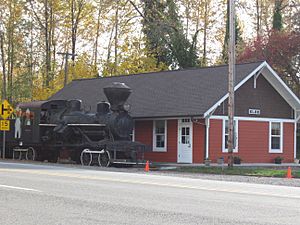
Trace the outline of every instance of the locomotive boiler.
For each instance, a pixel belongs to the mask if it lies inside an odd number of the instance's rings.
[[[131,140],[131,135],[133,130],[134,122],[132,118],[129,114],[129,106],[126,102],[132,91],[130,88],[123,83],[115,83],[104,88],[104,93],[107,98],[108,102],[103,101],[98,103],[96,109],[96,113],[86,112],[82,109],[82,104],[81,100],[53,100],[18,104],[18,110],[25,113],[22,114],[17,111],[15,120],[21,120],[21,130],[16,126],[8,136],[9,144],[13,157],[17,154],[21,157],[22,152],[26,152],[26,157],[39,160],[57,161],[58,158],[70,159],[77,162],[81,162],[84,165],[90,165],[95,163],[101,166],[108,166],[114,163],[126,163],[132,164],[142,161],[144,152],[149,150],[149,147],[139,142],[135,142]],[[20,134],[16,135],[16,130],[20,130]]]

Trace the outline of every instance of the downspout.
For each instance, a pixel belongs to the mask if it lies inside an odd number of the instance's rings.
[[[210,120],[210,116],[209,116],[205,118],[206,132],[206,142],[205,142],[206,144],[205,159],[209,159],[209,134]]]

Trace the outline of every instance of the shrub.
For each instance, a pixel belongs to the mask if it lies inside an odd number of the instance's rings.
[[[234,162],[234,164],[241,164],[242,159],[238,156],[234,156],[233,160]]]
[[[283,157],[278,156],[274,158],[274,163],[277,164],[281,164],[283,160]]]

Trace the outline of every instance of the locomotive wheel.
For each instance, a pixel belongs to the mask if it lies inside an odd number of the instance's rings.
[[[93,154],[89,153],[86,152],[91,150],[89,149],[85,149],[81,152],[80,159],[81,165],[88,166],[90,166],[92,161],[92,155]]]
[[[109,151],[104,151],[104,152],[99,154],[98,159],[99,166],[104,167],[109,167],[111,163],[110,164],[110,159],[111,159]]]
[[[33,160],[34,161],[36,157],[36,152],[34,148],[32,147],[28,147],[28,149],[26,153],[26,160]]]

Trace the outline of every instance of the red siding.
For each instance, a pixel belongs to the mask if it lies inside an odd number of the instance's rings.
[[[268,158],[273,158],[277,157],[269,153],[269,122],[245,121],[239,121],[238,124],[239,134],[238,141],[239,149],[238,155],[242,158],[243,162],[255,162],[259,163],[268,162],[272,161]]]
[[[202,163],[204,162],[205,152],[205,124],[193,123],[193,163]],[[202,123],[206,122],[204,120],[200,122]]]
[[[234,155],[238,155],[242,160],[242,162],[249,163],[273,163],[275,157],[280,156],[284,158],[284,162],[293,162],[294,158],[294,123],[283,123],[283,153],[279,154],[269,153],[269,122],[251,121],[241,121],[241,119],[238,123],[238,153],[234,153]],[[224,157],[227,161],[228,153],[222,153],[222,120],[211,120],[210,133],[210,157],[214,162],[220,157]]]
[[[178,129],[177,124],[177,120],[168,120],[167,123],[167,151],[165,152],[156,152],[146,153],[145,155],[145,159],[147,160],[159,162],[177,162],[177,131]],[[153,121],[136,121],[135,124],[135,141],[139,141],[152,147],[153,145]]]
[[[284,131],[283,140],[283,148],[284,156],[283,154],[284,160],[284,162],[294,162],[294,145],[295,139],[294,141],[295,135],[294,136],[295,128],[295,124],[293,123],[284,123],[283,126],[283,133]]]
[[[147,145],[152,146],[153,127],[153,121],[135,121],[135,141],[138,141],[142,143]]]
[[[222,153],[222,120],[218,120],[212,119],[210,120],[209,137],[209,158],[215,162],[217,158],[223,156]]]

